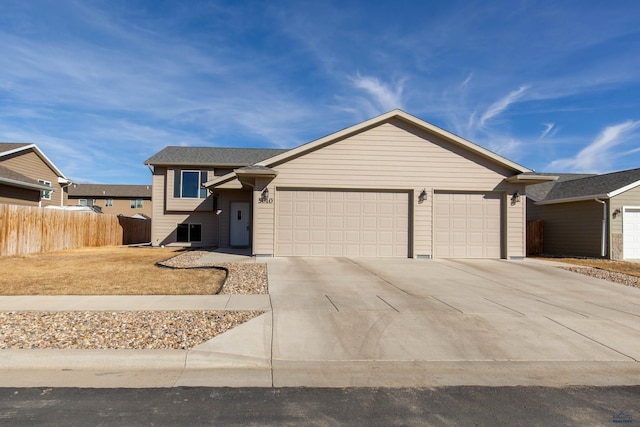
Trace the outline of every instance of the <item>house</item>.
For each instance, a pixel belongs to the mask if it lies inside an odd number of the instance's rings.
[[[544,253],[552,255],[599,257],[617,260],[624,259],[640,259],[640,168],[611,173],[596,175],[552,174],[558,177],[557,181],[533,185],[527,188],[527,220],[543,220],[544,238]]]
[[[74,205],[99,207],[102,212],[106,214],[122,215],[130,217],[136,216],[144,218],[151,218],[152,214],[152,191],[150,185],[122,185],[100,184],[76,184],[74,183],[67,188],[67,205]]]
[[[63,188],[72,183],[64,175],[35,144],[23,143],[0,143],[0,203],[47,207],[52,205],[61,206],[63,202]]]
[[[152,244],[157,245],[248,247],[255,256],[359,256],[429,258],[465,257],[518,259],[525,256],[525,203],[519,196],[525,194],[525,186],[547,181],[554,178],[532,174],[529,169],[400,110],[390,112],[290,150],[189,147],[168,147],[147,160],[153,171],[153,209]]]

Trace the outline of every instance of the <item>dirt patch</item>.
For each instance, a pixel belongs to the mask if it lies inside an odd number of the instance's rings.
[[[565,263],[583,267],[589,267],[606,271],[640,277],[640,263],[621,261],[617,261],[601,259],[583,258],[568,258],[556,257],[552,258],[540,257],[535,258]]]

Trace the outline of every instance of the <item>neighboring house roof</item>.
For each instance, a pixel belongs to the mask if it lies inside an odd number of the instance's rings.
[[[533,172],[527,168],[445,130],[420,119],[401,110],[396,109],[389,112],[311,142],[302,145],[256,162],[257,166],[273,167],[296,157],[330,144],[336,141],[361,132],[367,129],[372,128],[392,119],[399,119],[409,124],[436,135],[454,144],[462,147],[483,157],[491,160],[520,174]],[[216,186],[233,180],[237,175],[233,172],[205,183],[206,187]]]
[[[69,197],[105,198],[152,198],[152,192],[151,185],[121,185],[99,184],[74,184],[68,187],[68,193]]]
[[[59,183],[69,183],[71,182],[55,165],[35,144],[29,143],[0,143],[0,158],[6,156],[23,151],[26,151],[32,149],[56,174],[59,178]]]
[[[145,164],[167,166],[173,165],[194,166],[225,166],[229,167],[238,166],[245,166],[254,164],[287,151],[286,149],[248,148],[201,147],[168,146],[144,162]]]
[[[555,185],[561,182],[588,177],[594,176],[594,174],[578,174],[556,173],[538,173],[535,175],[546,176],[553,176],[557,177],[557,180],[534,185],[526,187],[526,196],[537,202],[543,200]]]
[[[540,185],[544,186],[548,184],[538,184],[527,189],[527,195],[529,196],[529,191],[538,196],[544,196],[537,199],[539,204],[549,204],[585,200],[598,198],[605,199],[613,197],[623,192],[627,191],[640,185],[640,168],[598,175],[554,174],[560,177],[565,177],[565,179],[560,178],[544,193],[545,188],[539,189],[535,189]]]
[[[55,191],[50,187],[44,185],[33,179],[0,165],[0,183],[2,184],[9,185],[15,187],[26,188],[36,190]]]

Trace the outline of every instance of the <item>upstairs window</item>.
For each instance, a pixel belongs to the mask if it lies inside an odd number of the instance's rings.
[[[87,200],[88,199],[79,199],[78,201],[78,205],[82,206],[86,206],[88,205]]]
[[[180,191],[181,189],[180,198],[206,198],[206,189],[201,186],[207,181],[207,175],[206,171],[195,171],[183,170],[181,173],[181,184]]]
[[[143,207],[143,200],[141,199],[132,199],[130,202],[130,208],[133,209],[139,209]]]
[[[51,191],[44,190],[43,192],[42,190],[42,199],[45,200],[51,200]],[[50,187],[52,186],[51,182],[44,180],[40,180],[39,178],[38,182],[43,185]]]
[[[113,205],[113,200],[112,198],[108,198],[107,200],[106,198],[105,205],[107,207],[112,207]]]

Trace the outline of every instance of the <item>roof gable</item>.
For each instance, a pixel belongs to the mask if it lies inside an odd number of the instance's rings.
[[[27,188],[36,190],[40,190],[55,191],[51,189],[51,188],[40,183],[36,180],[14,171],[10,169],[0,165],[0,183],[3,184],[15,187]]]
[[[393,119],[399,119],[422,130],[435,135],[447,141],[507,168],[519,173],[531,172],[531,170],[522,166],[484,148],[447,131],[400,110],[396,109],[366,121],[326,136],[322,138],[294,148],[276,156],[260,161],[258,165],[269,166],[273,166],[287,161],[292,158],[302,155],[366,130],[380,125]]]
[[[62,172],[55,165],[35,144],[29,143],[0,143],[0,161],[3,156],[7,156],[24,151],[33,150],[42,160],[57,176],[65,181],[70,182]]]

